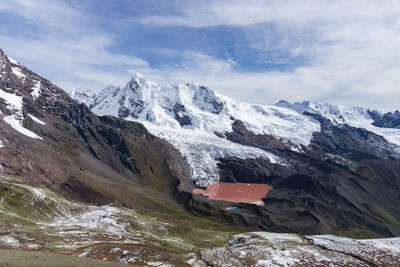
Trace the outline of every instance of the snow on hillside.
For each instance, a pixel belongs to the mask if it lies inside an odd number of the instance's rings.
[[[72,96],[79,101],[85,103],[96,113],[100,115],[112,115],[143,123],[150,132],[167,140],[179,150],[187,160],[191,168],[193,178],[198,186],[204,186],[219,179],[217,160],[221,157],[229,157],[250,158],[263,157],[267,158],[272,162],[283,162],[272,154],[256,148],[237,144],[216,136],[214,132],[223,133],[232,131],[232,123],[236,120],[243,121],[248,130],[256,134],[270,134],[285,142],[295,150],[301,149],[301,145],[309,145],[313,132],[320,131],[320,124],[312,118],[299,113],[290,109],[272,106],[243,103],[218,94],[206,87],[193,83],[174,85],[161,85],[144,79],[140,74],[136,74],[124,88],[108,86],[95,97],[91,97],[94,93],[83,90],[74,91]]]
[[[43,139],[33,132],[29,130],[23,126],[24,115],[22,111],[23,107],[23,97],[12,89],[7,87],[13,85],[14,81],[5,84],[3,88],[0,88],[0,99],[3,99],[7,110],[10,115],[6,116],[5,115],[1,118],[14,129],[20,133],[26,136],[37,139]],[[15,60],[5,55],[1,49],[0,51],[0,78],[3,79],[6,77],[8,79],[13,78],[13,79],[17,78],[22,84],[29,78],[23,73],[25,68]],[[31,80],[35,83],[31,90],[33,90],[31,93],[33,99],[37,99],[40,95],[41,91],[41,81]],[[0,116],[3,115],[0,110]]]
[[[22,126],[22,122],[24,118],[22,111],[23,102],[22,100],[23,96],[18,96],[15,94],[9,93],[1,89],[0,90],[0,98],[4,99],[6,103],[9,110],[12,111],[12,114],[8,116],[3,116],[3,120],[7,123],[13,128],[20,133],[26,136],[33,138],[42,139],[42,138],[31,131]]]
[[[400,146],[400,129],[391,128],[387,128],[377,127],[371,124],[375,121],[374,120],[371,115],[373,112],[378,113],[380,112],[370,110],[365,108],[355,107],[348,107],[340,105],[334,105],[327,103],[320,103],[308,101],[298,102],[292,104],[285,101],[280,101],[276,106],[292,109],[301,114],[306,111],[309,112],[319,114],[329,119],[336,124],[347,124],[351,126],[360,128],[364,128],[376,134],[383,136],[386,140]]]
[[[227,246],[207,249],[201,251],[201,258],[206,261],[209,265],[218,266],[243,266],[247,265],[256,266],[398,266],[400,254],[399,250],[400,238],[368,239],[358,240],[330,235],[320,236],[304,236],[293,234],[262,232],[249,232],[234,236]]]

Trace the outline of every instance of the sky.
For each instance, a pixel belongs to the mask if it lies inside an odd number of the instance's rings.
[[[232,98],[252,103],[273,104],[282,99],[292,102],[307,100],[373,108],[385,111],[400,108],[400,1],[331,0],[248,0],[244,1],[228,0],[198,0],[194,1],[166,0],[116,0],[112,1],[90,0],[0,0],[0,47],[11,57],[68,91],[76,87],[90,88],[98,91],[110,84],[123,86],[135,72],[139,72],[147,79],[160,83],[176,83],[197,82]]]

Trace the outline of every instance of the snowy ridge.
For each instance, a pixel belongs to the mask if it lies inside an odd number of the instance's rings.
[[[382,136],[388,141],[400,146],[400,129],[376,127],[372,124],[374,121],[372,114],[382,115],[377,111],[359,107],[348,107],[340,105],[334,105],[327,103],[320,103],[308,101],[304,101],[300,103],[297,102],[292,104],[285,101],[281,101],[275,105],[280,107],[289,108],[301,114],[305,111],[321,115],[330,120],[336,124],[347,124],[354,127],[363,128]]]
[[[219,180],[217,161],[219,157],[228,157],[251,158],[264,157],[273,162],[283,162],[272,154],[256,148],[237,144],[216,136],[215,132],[223,133],[232,131],[232,123],[236,120],[241,120],[248,130],[256,134],[269,134],[285,142],[295,150],[301,150],[301,144],[306,146],[311,142],[313,132],[320,131],[320,125],[318,121],[290,109],[275,106],[257,105],[240,102],[218,94],[206,87],[193,83],[173,85],[161,85],[144,79],[140,74],[136,74],[123,88],[108,86],[95,97],[91,97],[94,93],[86,91],[75,92],[75,99],[86,104],[98,115],[111,115],[143,123],[150,132],[165,139],[176,147],[187,160],[191,168],[192,176],[198,186],[204,186]]]

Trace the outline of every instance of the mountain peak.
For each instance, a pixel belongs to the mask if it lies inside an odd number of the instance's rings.
[[[16,65],[20,65],[20,63],[15,60],[7,55],[0,47],[0,67],[3,72],[6,65],[8,65],[12,64]]]
[[[156,84],[145,79],[140,73],[136,72],[134,74],[129,81],[126,86],[128,88],[132,89],[134,92],[138,90],[138,89],[146,84],[153,83],[151,84]]]
[[[138,80],[138,81],[143,80],[144,80],[143,74],[142,76],[139,72],[135,72],[131,79]]]

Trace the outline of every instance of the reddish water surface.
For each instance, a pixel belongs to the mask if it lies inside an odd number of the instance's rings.
[[[272,188],[271,186],[264,184],[233,183],[216,182],[209,185],[206,190],[198,189],[194,189],[193,192],[194,194],[198,194],[206,196],[210,199],[215,200],[223,200],[233,202],[241,202],[255,204],[261,206],[265,205],[262,200]]]

